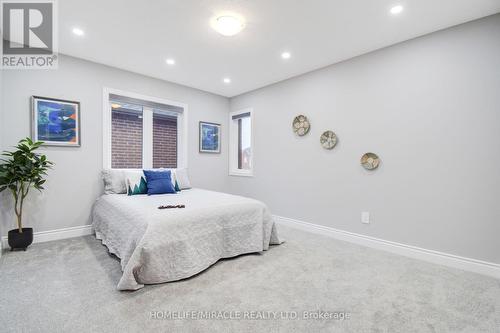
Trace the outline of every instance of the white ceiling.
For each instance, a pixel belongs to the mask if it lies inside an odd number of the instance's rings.
[[[101,63],[230,97],[368,52],[441,29],[500,12],[500,0],[150,0],[146,1],[130,0],[59,0],[59,48],[62,53]],[[246,27],[241,33],[233,37],[223,37],[211,28],[210,21],[213,17],[230,10],[246,18]],[[397,16],[389,15],[389,9],[396,4],[403,4],[404,12]],[[70,31],[76,26],[85,30],[85,36],[77,37]],[[285,50],[292,54],[291,59],[284,61],[280,55]],[[174,58],[177,64],[169,67],[165,62],[165,58]],[[222,82],[223,77],[230,77],[232,81],[229,85]]]

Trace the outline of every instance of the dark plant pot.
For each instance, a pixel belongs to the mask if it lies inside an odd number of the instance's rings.
[[[33,229],[31,228],[22,228],[23,233],[19,233],[19,229],[14,229],[9,231],[8,234],[8,243],[12,251],[15,249],[22,249],[26,252],[27,247],[32,244],[33,240]]]

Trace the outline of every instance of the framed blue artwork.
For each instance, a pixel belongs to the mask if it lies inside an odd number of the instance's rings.
[[[199,122],[199,149],[200,153],[220,153],[220,131],[221,125],[213,123],[205,122]]]
[[[43,141],[46,146],[65,146],[80,147],[81,143],[80,136],[80,103],[78,102],[42,97],[36,96],[32,96],[32,139],[38,141]]]

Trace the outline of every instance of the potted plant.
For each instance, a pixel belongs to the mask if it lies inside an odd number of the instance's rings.
[[[9,190],[13,196],[14,200],[14,208],[17,219],[17,229],[8,231],[8,242],[11,250],[18,249],[25,249],[33,242],[33,228],[23,228],[22,222],[23,206],[24,201],[32,187],[40,191],[44,189],[43,185],[45,181],[44,177],[48,169],[52,167],[53,163],[47,160],[46,156],[34,152],[44,143],[42,142],[33,142],[30,138],[26,138],[19,141],[14,152],[3,152],[2,155],[8,157],[0,159],[0,191]]]

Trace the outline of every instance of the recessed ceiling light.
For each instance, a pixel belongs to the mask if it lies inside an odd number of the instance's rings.
[[[229,15],[223,15],[225,16],[220,16],[216,18],[212,25],[215,30],[221,34],[225,36],[233,36],[239,33],[244,28],[244,24],[243,20],[235,16]]]
[[[169,65],[175,65],[175,60],[170,58],[168,59],[166,59],[166,63]]]
[[[390,13],[394,15],[400,14],[403,10],[404,9],[402,5],[397,5],[395,6],[390,9]]]
[[[112,103],[111,106],[114,110],[115,109],[121,108],[121,105],[116,103]]]
[[[76,27],[72,29],[72,31],[75,35],[79,36],[83,36],[85,33],[82,29],[78,28],[77,29]]]
[[[231,83],[231,79],[229,78],[225,78],[224,77],[223,82],[227,84]]]
[[[289,59],[291,56],[290,52],[283,52],[281,55],[282,58],[285,59]]]

